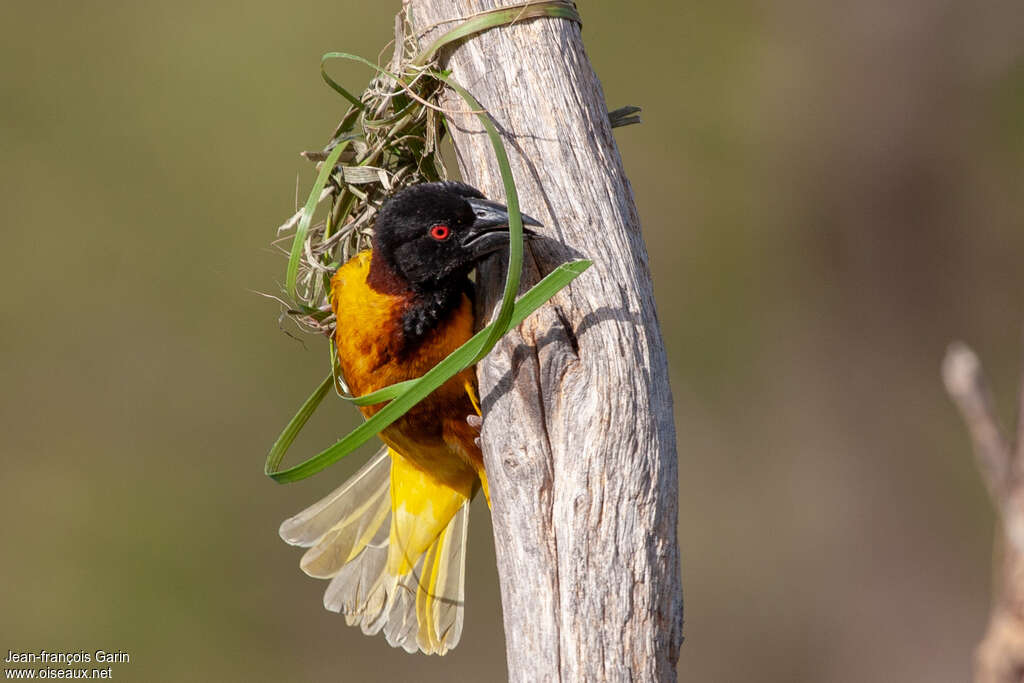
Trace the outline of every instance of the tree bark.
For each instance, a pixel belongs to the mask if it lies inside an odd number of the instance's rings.
[[[962,343],[950,346],[943,365],[943,378],[948,392],[961,411],[973,443],[977,462],[1001,522],[1001,528],[997,535],[997,556],[1001,555],[988,628],[975,653],[975,683],[1021,683],[1024,679],[1024,377],[1022,381],[1016,444],[1003,432],[996,417],[992,399],[977,356]]]
[[[478,367],[484,414],[482,443],[490,484],[493,523],[502,596],[510,680],[521,681],[673,680],[682,636],[682,597],[677,539],[678,479],[673,409],[665,353],[656,314],[647,257],[634,200],[610,127],[601,87],[584,52],[579,25],[564,19],[544,18],[523,21],[478,35],[441,54],[442,61],[494,116],[509,152],[523,210],[543,222],[543,239],[528,243],[524,287],[566,260],[588,256],[595,265],[503,340]],[[448,116],[462,177],[493,199],[502,199],[502,184],[490,143],[462,100],[448,92],[441,105],[463,113]],[[464,16],[496,6],[491,0],[404,0],[422,48]],[[504,265],[494,258],[480,273],[478,311],[492,311],[501,291]]]

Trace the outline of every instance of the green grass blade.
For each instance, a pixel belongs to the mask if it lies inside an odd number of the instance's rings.
[[[348,53],[340,52],[331,52],[323,55],[321,59],[321,71],[324,77],[329,83],[333,83],[326,74],[324,70],[324,64],[331,59],[344,59],[361,63],[393,79],[398,83],[404,86],[408,86],[408,83],[399,76],[360,56]],[[404,114],[401,110],[390,119],[374,122],[375,125],[382,126],[397,120]],[[352,98],[351,92],[345,91],[341,93],[348,98]],[[336,84],[331,86],[337,90],[341,91],[345,90]],[[356,100],[358,106],[363,107],[364,105]]]
[[[265,467],[265,473],[271,476],[278,468],[285,454],[301,430],[329,391],[333,383],[333,373],[327,377],[307,400],[303,404],[297,413],[286,426],[273,445],[267,457]]]
[[[620,127],[634,124],[641,123],[641,119],[638,113],[643,110],[637,106],[630,105],[608,112],[609,121],[612,128]]]
[[[344,59],[358,62],[366,65],[396,80],[400,80],[398,76],[389,72],[378,65],[360,56],[349,53],[341,52],[331,52],[323,55],[321,59],[322,66],[328,61],[332,59]]]
[[[376,414],[332,446],[306,461],[283,471],[275,471],[286,449],[333,382],[333,376],[329,375],[288,426],[275,445],[267,459],[266,474],[279,483],[294,482],[308,477],[320,471],[349,454],[388,426],[457,373],[472,364],[488,340],[496,322],[479,332],[419,379],[390,386],[359,399],[364,401],[373,397],[377,403],[376,394],[406,388]],[[578,260],[560,266],[527,292],[515,305],[514,314],[509,320],[510,324],[517,325],[588,268],[592,263],[587,260]],[[285,439],[294,426],[294,434]],[[284,444],[284,450],[278,448],[279,444]],[[308,414],[303,413],[310,406]]]
[[[335,164],[350,141],[345,139],[332,149],[326,160],[322,164],[315,183],[304,207],[302,216],[297,227],[290,254],[286,274],[286,291],[293,300],[298,300],[296,293],[296,286],[299,264],[307,234],[315,212],[319,197]]]
[[[559,17],[569,19],[582,25],[582,21],[573,3],[562,0],[553,0],[546,2],[494,9],[480,14],[468,20],[441,36],[430,46],[416,57],[412,63],[416,66],[422,66],[429,62],[440,48],[469,36],[498,26],[538,17]]]
[[[320,69],[323,80],[333,89],[340,94],[351,103],[355,107],[361,110],[365,108],[364,103],[358,98],[331,78],[326,71],[326,63],[329,59],[345,56],[349,56],[344,53],[338,53],[333,52],[322,55]]]
[[[358,406],[365,406],[372,405],[393,399],[403,394],[414,385],[419,378],[396,383],[362,396],[344,396],[341,398]]]

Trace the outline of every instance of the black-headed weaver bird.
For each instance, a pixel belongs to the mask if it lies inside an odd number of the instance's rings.
[[[442,656],[459,642],[463,623],[465,559],[469,503],[481,488],[490,503],[479,438],[479,406],[474,368],[460,372],[379,434],[387,447],[340,487],[314,505],[281,524],[280,534],[287,543],[308,547],[299,565],[309,576],[331,580],[323,599],[326,609],[343,613],[349,625],[359,625],[367,635],[383,631],[390,645]],[[343,264],[332,277],[330,300],[337,319],[335,339],[341,374],[353,395],[364,395],[391,384],[419,377],[470,338],[475,328],[469,274],[481,260],[508,245],[508,208],[486,199],[478,190],[459,182],[439,182],[410,186],[383,203],[378,214],[371,247]],[[385,404],[359,408],[369,418]],[[524,224],[541,225],[524,214]]]

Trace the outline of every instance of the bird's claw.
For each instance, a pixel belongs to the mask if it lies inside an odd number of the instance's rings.
[[[466,417],[467,424],[479,434],[482,427],[482,419],[481,415],[471,414]],[[482,448],[480,436],[474,437],[474,442],[478,448]]]

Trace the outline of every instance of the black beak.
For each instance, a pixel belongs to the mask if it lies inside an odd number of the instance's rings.
[[[474,210],[475,220],[463,237],[461,244],[477,258],[481,258],[486,255],[503,248],[508,244],[509,218],[507,207],[499,203],[484,199],[468,198],[467,201]],[[538,237],[537,233],[525,227],[527,225],[542,227],[540,222],[524,213],[521,214],[524,238],[531,239]]]

